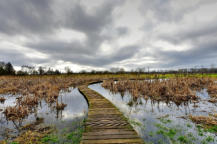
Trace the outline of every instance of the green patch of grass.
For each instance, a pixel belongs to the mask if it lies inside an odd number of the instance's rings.
[[[189,143],[189,141],[187,137],[185,136],[179,136],[177,140],[181,142],[182,143]]]
[[[210,136],[208,136],[205,140],[208,142],[214,142],[214,138]]]
[[[212,126],[210,127],[205,129],[206,132],[215,133],[217,133],[217,126]]]
[[[84,131],[84,129],[82,128],[78,128],[78,129],[72,132],[67,134],[66,137],[66,138],[72,142],[74,144],[79,144],[81,140],[82,134]]]
[[[214,142],[215,141],[213,137],[209,136],[204,139],[203,140],[201,143],[204,144],[211,143],[209,142]]]
[[[131,125],[140,127],[140,128],[144,130],[146,128],[145,125],[142,124],[142,123],[135,120],[134,120],[127,118],[126,119]],[[130,126],[127,128],[131,129],[133,127]]]
[[[154,134],[151,130],[151,132],[149,132],[149,136],[152,137],[154,136]]]
[[[188,128],[192,128],[192,125],[188,123],[187,126]]]
[[[161,129],[156,132],[157,134],[161,134],[165,136],[165,131]]]
[[[12,142],[9,144],[20,144],[17,142]]]
[[[141,128],[142,124],[141,123],[134,120],[129,120],[130,124],[138,126],[140,126]]]
[[[41,142],[44,143],[52,142],[57,143],[58,141],[58,137],[55,135],[48,135],[41,139]]]
[[[176,134],[176,130],[174,129],[170,129],[166,134],[168,137],[172,139],[172,137],[173,139]]]
[[[196,139],[192,133],[191,132],[186,135],[190,138],[192,139],[190,140],[196,140]]]
[[[83,131],[84,133],[84,129],[83,125],[85,121],[86,120],[84,120],[80,122],[76,121],[72,123],[73,130],[70,130],[70,128],[65,128],[55,133],[48,135],[41,139],[41,143],[50,144],[50,143],[53,144],[53,143],[58,144],[71,144],[71,143],[75,144],[79,144],[81,140],[82,136]]]
[[[166,128],[168,127],[161,125],[163,124],[156,123],[158,124],[155,124],[156,127],[163,130],[169,130],[169,128]]]
[[[160,122],[164,123],[165,124],[171,123],[172,121],[173,120],[162,118],[160,118]]]
[[[178,131],[178,129],[174,128],[169,128],[165,126],[164,126],[161,124],[156,124],[154,125],[160,129],[156,132],[156,134],[160,134],[164,136],[169,138],[169,139],[173,141]]]
[[[195,126],[197,127],[198,135],[200,136],[204,136],[203,132],[204,132],[202,128],[203,127],[199,125]]]

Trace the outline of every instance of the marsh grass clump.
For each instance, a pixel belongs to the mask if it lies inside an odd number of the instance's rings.
[[[58,97],[60,90],[66,90],[70,87],[74,87],[80,84],[90,81],[95,81],[100,80],[99,76],[88,77],[90,76],[34,76],[22,77],[16,76],[11,77],[7,76],[5,77],[1,77],[0,80],[1,83],[0,88],[0,94],[19,94],[24,96],[29,95],[33,95],[40,98],[44,98],[51,97],[55,99]]]
[[[216,114],[213,114],[209,116],[194,116],[190,115],[189,117],[194,123],[199,124],[198,126],[200,136],[201,135],[203,135],[202,131],[200,127],[203,127],[207,133],[208,132],[209,132],[217,134],[217,119]],[[200,126],[201,125],[203,126]]]
[[[56,109],[59,110],[64,110],[64,109],[67,105],[68,104],[60,103],[56,103]]]
[[[16,105],[12,107],[8,107],[4,110],[5,118],[6,116],[7,120],[11,120],[14,121],[23,119],[29,115],[31,113],[33,113],[33,111],[38,105],[41,101],[41,100],[45,100],[48,104],[53,105],[51,104],[58,101],[59,94],[61,90],[66,91],[67,91],[69,87],[74,87],[82,83],[89,82],[87,81],[99,80],[99,77],[97,77],[79,76],[73,77],[75,76],[29,76],[25,77],[13,76],[7,76],[5,77],[0,77],[0,94],[11,94],[16,95],[14,94],[22,95],[18,97],[17,96]],[[58,110],[63,110],[66,106],[66,104],[62,103],[57,103],[56,108]],[[0,102],[1,102],[5,101],[4,97],[0,97]]]
[[[197,102],[199,98],[199,97],[196,96],[196,91],[212,85],[215,84],[213,80],[209,78],[202,78],[176,77],[178,78],[164,79],[160,79],[142,80],[144,81],[138,80],[122,80],[118,81],[108,80],[103,81],[102,86],[103,87],[110,90],[113,93],[123,93],[127,91],[131,94],[134,100],[135,100],[140,97],[142,97],[146,99],[146,100],[150,98],[151,100],[158,101],[163,101],[168,102],[172,101],[179,105],[184,102],[192,101]]]
[[[37,130],[34,131],[30,130],[24,132],[13,141],[19,144],[43,144],[43,143],[42,139],[52,132],[52,130],[48,129],[43,131]]]
[[[34,106],[37,105],[39,102],[39,98],[38,97],[27,95],[29,96],[25,96],[21,98],[23,99],[20,101],[21,106],[22,105]]]
[[[40,125],[42,124],[44,119],[42,118],[37,117],[35,122],[29,124],[23,125],[25,126],[20,127],[20,131],[21,133],[15,138],[13,140],[10,144],[14,143],[19,144],[43,144],[42,139],[48,135],[50,135],[54,130],[54,128],[50,126]],[[0,143],[1,144],[1,141]]]
[[[198,124],[203,124],[209,126],[217,126],[217,118],[213,116],[194,116],[190,115],[189,118],[194,122]]]
[[[207,89],[208,93],[212,96],[210,97],[217,99],[217,84],[213,83],[214,84],[209,85]]]
[[[19,106],[17,105],[13,107],[10,106],[5,109],[4,113],[8,121],[9,120],[16,121],[16,120],[20,120],[26,117],[27,115],[28,117],[29,112],[30,112],[28,107],[26,106]]]

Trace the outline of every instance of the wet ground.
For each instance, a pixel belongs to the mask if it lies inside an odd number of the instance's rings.
[[[194,124],[188,117],[190,115],[201,115],[206,116],[210,114],[217,113],[217,105],[209,102],[208,101],[210,98],[208,94],[205,89],[196,93],[201,98],[199,103],[195,103],[191,102],[183,104],[178,106],[174,103],[156,102],[150,100],[150,99],[146,100],[142,98],[138,99],[135,103],[132,99],[131,95],[127,92],[123,94],[112,94],[110,91],[103,88],[100,83],[98,84],[93,84],[88,87],[98,92],[113,103],[116,106],[120,109],[120,111],[124,113],[141,137],[147,142],[156,144],[163,143],[193,143],[197,144],[201,143],[204,144],[208,143],[211,144],[217,143],[216,133],[211,133],[204,130],[198,125]]]
[[[54,104],[47,104],[43,99],[40,103],[35,110],[35,112],[31,114],[20,122],[20,123],[17,122],[7,121],[5,117],[3,112],[6,107],[9,106],[14,106],[16,101],[16,98],[20,95],[0,95],[6,99],[4,103],[0,103],[0,140],[7,139],[12,139],[17,136],[20,132],[20,128],[25,125],[36,121],[36,119],[41,118],[43,118],[43,123],[40,125],[47,126],[51,126],[55,128],[56,129],[56,133],[60,134],[64,132],[71,132],[75,129],[76,129],[79,123],[83,121],[83,120],[86,116],[88,111],[88,107],[87,103],[85,99],[79,92],[77,88],[73,89],[72,87],[68,92],[65,92],[61,91],[59,96],[58,99],[59,102],[62,102],[68,105],[63,109],[65,110],[56,110],[55,106],[55,102]]]

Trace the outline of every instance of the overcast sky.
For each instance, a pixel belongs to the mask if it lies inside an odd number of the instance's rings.
[[[133,69],[146,67],[158,69],[164,69],[205,66],[208,67],[211,65],[217,66],[217,0],[0,0],[0,61],[11,62],[16,66],[26,65],[35,66],[49,66],[55,68],[62,69],[66,66],[70,66],[74,71],[93,69],[100,70],[109,69],[112,67],[121,67],[129,70]]]

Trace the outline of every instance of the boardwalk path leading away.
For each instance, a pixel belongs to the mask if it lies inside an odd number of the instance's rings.
[[[143,141],[134,130],[127,120],[123,115],[113,104],[98,93],[88,88],[88,84],[79,87],[79,91],[87,98],[89,104],[89,108],[88,117],[85,124],[85,131],[83,134],[81,144],[88,144],[86,143],[95,144],[114,144],[129,143],[140,144],[144,143]]]

